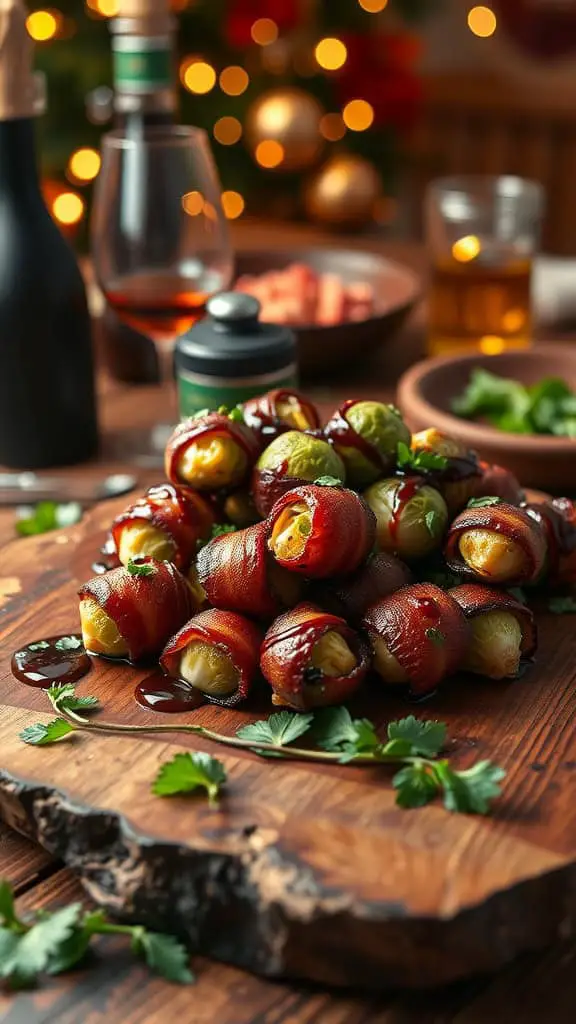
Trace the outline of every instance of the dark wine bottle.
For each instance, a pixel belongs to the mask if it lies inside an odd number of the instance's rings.
[[[84,284],[74,254],[48,212],[41,193],[36,162],[34,131],[34,118],[44,110],[43,79],[32,72],[33,45],[26,28],[27,12],[22,0],[5,0],[0,9],[0,463],[13,468],[35,469],[84,461],[95,454],[98,444],[90,320]]]
[[[114,71],[114,125],[136,138],[144,135],[149,128],[175,122],[177,115],[174,50],[176,21],[170,10],[169,0],[121,0],[118,16],[110,22]],[[132,383],[155,382],[158,378],[158,364],[155,346],[148,337],[121,322],[113,311],[107,306],[102,325],[105,357],[109,370],[117,379]]]

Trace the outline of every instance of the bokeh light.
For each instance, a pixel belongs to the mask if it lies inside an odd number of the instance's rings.
[[[213,133],[216,140],[223,145],[232,145],[239,141],[242,135],[242,126],[240,122],[237,118],[230,116],[225,116],[218,119],[215,123],[213,129]]]
[[[284,148],[281,144],[274,140],[262,140],[255,149],[255,160],[263,167],[271,169],[280,165],[284,158]]]
[[[191,216],[197,216],[203,212],[204,206],[204,198],[201,192],[195,190],[184,195],[182,199],[182,206],[186,213]]]
[[[219,77],[219,83],[222,91],[231,96],[239,96],[246,90],[249,84],[249,77],[245,69],[239,66],[232,65],[224,68]]]
[[[77,223],[82,219],[85,208],[84,200],[77,193],[71,192],[63,192],[54,199],[52,206],[52,211],[55,218],[58,222],[64,225],[72,225]]]
[[[253,23],[251,30],[251,34],[253,41],[259,45],[264,46],[270,45],[276,41],[278,37],[278,26],[271,18],[260,18]]]
[[[50,11],[46,10],[39,10],[28,15],[26,22],[26,27],[31,38],[38,42],[46,41],[52,38],[56,35],[58,28],[58,19],[56,15]]]
[[[481,243],[477,236],[473,235],[464,236],[452,244],[452,257],[458,262],[469,262],[476,258],[479,254],[481,249]]]
[[[505,349],[506,345],[504,339],[498,336],[492,335],[485,335],[479,341],[479,348],[481,352],[487,355],[496,355],[502,353]]]
[[[346,104],[342,112],[342,116],[345,124],[350,130],[359,132],[367,130],[372,124],[374,120],[374,111],[372,105],[364,99],[355,99]]]
[[[385,9],[388,3],[388,0],[358,0],[359,6],[365,11],[369,13],[379,13]]]
[[[183,84],[188,91],[198,94],[205,94],[211,91],[216,83],[216,73],[213,67],[204,61],[200,60],[193,60],[185,63],[181,69],[181,79]]]
[[[475,6],[469,10],[467,21],[469,28],[474,35],[483,38],[487,38],[493,35],[496,30],[497,24],[497,18],[491,8],[484,6]]]
[[[347,50],[345,45],[341,40],[332,37],[328,37],[321,40],[315,47],[315,57],[319,66],[326,70],[336,70],[342,67],[346,61],[347,57]]]
[[[94,1],[88,4],[101,15],[108,18],[114,17],[119,13],[120,7],[119,0],[92,0]]]
[[[319,127],[320,133],[326,140],[334,142],[342,139],[346,132],[346,126],[340,113],[327,113],[320,118]]]
[[[221,200],[225,215],[229,219],[236,219],[241,216],[245,208],[245,202],[243,197],[236,191],[231,190],[222,192]]]
[[[68,171],[71,176],[79,181],[86,182],[93,180],[99,173],[101,162],[100,154],[95,149],[89,148],[80,148],[71,155],[68,165]]]

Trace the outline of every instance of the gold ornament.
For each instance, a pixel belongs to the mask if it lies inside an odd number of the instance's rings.
[[[325,112],[315,97],[300,88],[274,88],[260,96],[249,109],[246,124],[246,138],[251,152],[257,163],[267,168],[292,172],[304,170],[312,166],[319,157],[325,144],[320,131],[320,121]]]
[[[320,224],[337,229],[349,229],[363,227],[374,218],[378,202],[382,195],[382,183],[379,175],[374,166],[365,158],[351,154],[338,154],[329,159],[315,174],[306,186],[304,196],[305,209],[310,219]]]

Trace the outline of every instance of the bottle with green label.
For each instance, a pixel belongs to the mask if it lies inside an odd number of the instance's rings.
[[[223,405],[229,408],[272,389],[298,386],[297,345],[294,333],[285,326],[260,322],[260,304],[254,297],[236,292],[214,295],[207,303],[207,317],[197,323],[176,341],[175,360],[180,416],[184,418],[193,415],[201,409],[217,409]]]

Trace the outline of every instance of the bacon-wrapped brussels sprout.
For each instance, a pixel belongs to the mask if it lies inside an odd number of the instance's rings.
[[[237,611],[253,617],[270,619],[286,608],[292,607],[300,600],[303,582],[276,563],[267,550],[266,537],[266,524],[262,522],[243,530],[221,535],[202,548],[197,559],[198,578],[210,604],[217,608]]]
[[[345,479],[345,470],[342,461],[332,446],[318,437],[296,431],[289,431],[279,436],[263,451],[258,460],[252,478],[252,491],[256,506],[261,516],[266,517],[277,500],[287,491],[325,476],[331,477],[343,483]]]
[[[570,498],[561,497],[547,501],[527,504],[522,507],[541,527],[545,533],[547,546],[546,571],[547,581],[552,585],[571,584],[576,582],[576,506]]]
[[[265,445],[281,434],[289,430],[317,430],[320,426],[320,418],[317,410],[311,401],[294,389],[275,389],[248,401],[242,406],[245,422],[260,437]]]
[[[256,508],[248,487],[244,487],[233,492],[226,497],[223,505],[223,509],[226,519],[238,528],[245,528],[254,524],[260,521],[260,517]]]
[[[399,413],[393,406],[374,401],[348,400],[334,413],[324,428],[324,434],[333,444],[344,463],[348,482],[357,487],[364,487],[393,470],[396,464],[398,442],[410,444],[410,433]]]
[[[81,628],[85,647],[91,653],[113,658],[122,658],[135,661],[158,654],[166,642],[197,609],[191,588],[186,580],[172,563],[149,558],[118,568],[90,580],[79,589]]]
[[[321,578],[353,572],[367,557],[374,545],[376,534],[376,520],[373,512],[357,493],[342,487],[307,485],[287,492],[276,502],[267,519],[268,548],[279,565],[310,578]]]
[[[449,591],[450,596],[459,604],[470,625],[472,633],[470,645],[461,667],[468,671],[497,680],[517,677],[523,668],[533,657],[536,650],[537,638],[536,628],[532,611],[507,592],[472,583],[456,587]]]
[[[367,643],[341,618],[322,611],[310,603],[304,603],[280,616],[272,625],[266,634],[262,647],[260,664],[262,672],[274,692],[273,703],[290,707],[300,711],[323,706],[339,704],[350,698],[360,685],[369,668],[369,652]]]
[[[445,500],[449,513],[454,514],[460,511],[474,494],[476,485],[481,476],[477,456],[457,440],[432,428],[413,434],[411,441],[411,448],[417,462],[422,463],[414,471],[425,475],[427,482],[439,489]],[[426,466],[426,455],[439,457],[442,462],[441,466],[434,466],[431,459]]]
[[[367,609],[381,598],[387,596],[412,582],[412,575],[408,566],[393,556],[382,552],[372,554],[363,566],[351,575],[324,581],[315,585],[310,595],[312,600],[327,610],[352,622],[359,622]]]
[[[514,474],[509,470],[496,464],[490,464],[481,460],[478,464],[482,475],[475,481],[473,498],[478,498],[494,496],[507,503],[519,506],[524,502],[525,496],[519,482]]]
[[[212,491],[236,487],[246,480],[260,450],[259,442],[253,432],[244,424],[222,413],[214,412],[185,420],[177,426],[167,444],[165,456],[165,469],[168,480],[177,485],[186,485],[201,491]]]
[[[198,541],[209,536],[214,517],[209,504],[201,495],[189,489],[167,484],[150,488],[145,495],[113,520],[111,531],[119,561],[126,566],[130,561],[148,556],[164,561],[171,561],[180,569],[185,568],[195,556]]]
[[[464,510],[451,524],[446,543],[445,555],[449,568],[462,577],[505,585],[513,585],[536,582],[541,576],[545,565],[547,544],[544,529],[525,511],[508,503],[492,503],[483,505],[477,504]]]
[[[367,610],[362,625],[369,638],[373,652],[373,668],[388,685],[406,685],[415,696],[423,696],[435,689],[444,677],[457,671],[466,655],[470,640],[470,628],[459,605],[448,593],[428,582],[405,587],[379,601]]]
[[[160,658],[160,665],[167,676],[185,681],[190,687],[203,693],[209,702],[226,706],[234,706],[246,698],[257,674],[261,639],[260,631],[251,621],[236,613],[214,609],[209,609],[197,615],[184,625],[167,644]]]
[[[448,524],[448,512],[445,501],[437,489],[428,485],[424,479],[419,477],[385,479],[376,482],[364,492],[364,498],[376,516],[377,526],[377,544],[380,549],[410,562],[423,558],[440,546]]]

